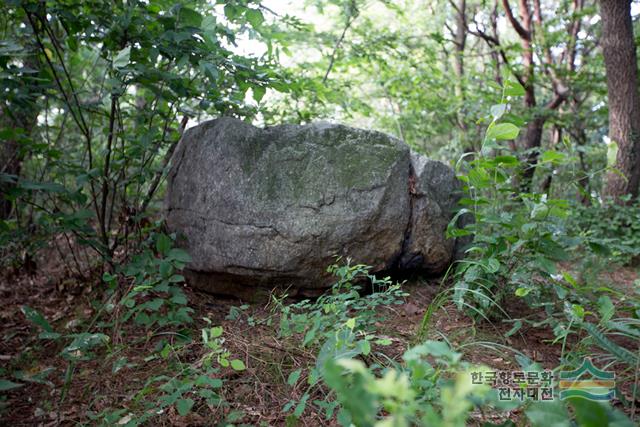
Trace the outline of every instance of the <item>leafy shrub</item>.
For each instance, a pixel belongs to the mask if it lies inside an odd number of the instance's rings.
[[[144,244],[141,251],[132,257],[130,262],[120,269],[126,288],[120,290],[118,274],[105,273],[102,278],[109,286],[114,296],[124,293],[116,305],[124,309],[124,313],[119,322],[126,322],[132,317],[137,324],[149,327],[155,324],[161,327],[172,326],[182,326],[192,322],[190,315],[194,310],[187,306],[187,299],[182,289],[185,278],[179,272],[191,258],[184,250],[172,247],[174,241],[168,236],[161,233],[152,233]],[[108,311],[113,311],[117,306],[109,302],[106,307]]]
[[[627,264],[640,261],[640,201],[634,204],[624,205],[616,204],[610,201],[605,201],[600,204],[588,206],[576,206],[570,222],[570,232],[583,236],[589,248],[596,256],[610,259],[621,264]]]
[[[202,340],[200,344],[204,350],[204,354],[193,362],[186,363],[181,360],[181,346],[165,345],[158,355],[169,362],[173,376],[159,375],[149,378],[142,389],[132,398],[134,402],[141,401],[143,408],[139,413],[130,412],[126,409],[110,409],[98,414],[90,414],[90,419],[100,421],[106,425],[118,424],[131,427],[147,423],[162,414],[170,407],[174,407],[179,416],[185,416],[189,414],[197,403],[201,402],[212,407],[226,406],[218,391],[223,387],[222,370],[230,368],[234,371],[241,371],[246,369],[244,362],[238,359],[230,359],[230,352],[224,347],[223,328],[218,326],[202,328]],[[210,324],[210,319],[203,319]]]
[[[467,250],[467,258],[459,262],[454,273],[455,288],[453,298],[460,309],[465,308],[475,317],[502,316],[507,314],[502,312],[501,303],[506,296],[515,295],[524,298],[531,304],[547,301],[552,295],[553,287],[541,285],[557,273],[555,262],[569,260],[567,250],[579,242],[567,237],[565,224],[569,206],[565,200],[549,198],[546,194],[539,194],[521,191],[522,172],[528,165],[509,153],[509,147],[500,144],[518,136],[520,122],[508,113],[510,106],[506,98],[520,96],[524,91],[517,82],[505,81],[501,103],[491,108],[491,121],[487,129],[481,151],[475,154],[475,158],[464,165],[466,173],[458,177],[464,182],[468,197],[461,199],[462,210],[457,215],[474,214],[475,222],[468,224],[461,230],[455,228],[455,220],[451,222],[448,232],[452,237],[473,236],[473,242]],[[565,155],[555,151],[546,151],[540,155],[540,162],[556,164],[565,162]]]
[[[281,314],[280,323],[280,336],[286,337],[296,334],[305,334],[302,343],[303,347],[323,342],[334,335],[336,325],[343,325],[354,321],[352,329],[357,333],[365,336],[375,330],[375,323],[382,320],[376,309],[382,306],[403,303],[402,298],[408,295],[401,290],[401,285],[393,282],[387,277],[381,279],[369,273],[370,267],[361,264],[353,265],[348,261],[343,265],[333,265],[328,268],[338,279],[329,292],[321,296],[316,301],[306,300],[286,306],[279,304],[278,308]],[[373,288],[374,292],[367,295],[361,295],[362,285],[368,282]]]
[[[370,354],[373,345],[386,345],[390,343],[388,339],[376,336],[376,322],[382,322],[383,318],[377,309],[383,306],[403,303],[402,298],[408,295],[401,290],[401,285],[391,281],[388,277],[380,279],[369,273],[370,267],[360,264],[352,265],[349,260],[343,265],[334,264],[327,269],[338,279],[329,292],[314,301],[306,300],[285,306],[281,301],[277,301],[276,308],[280,314],[279,334],[281,338],[292,339],[301,338],[301,347],[309,347],[318,352],[315,365],[309,369],[307,377],[308,387],[300,401],[291,400],[285,407],[285,411],[293,410],[293,418],[299,417],[304,411],[312,392],[324,374],[326,362],[330,360],[361,355],[366,356]],[[334,403],[319,400],[312,403],[324,408],[327,419],[331,418],[335,407]],[[289,385],[294,385],[304,372],[302,368],[291,373],[288,379]],[[361,294],[362,286],[366,283],[370,284],[374,291],[369,294]]]
[[[471,366],[461,361],[461,354],[451,350],[445,342],[437,341],[428,341],[406,351],[403,356],[404,364],[384,369],[381,376],[377,375],[361,361],[341,358],[327,362],[326,372],[324,379],[327,384],[336,394],[336,399],[342,404],[337,418],[342,425],[375,426],[407,426],[414,425],[447,426],[464,426],[470,411],[476,404],[491,398],[492,390],[487,386],[474,386],[471,381]],[[435,366],[428,362],[427,357],[435,358]]]
[[[340,358],[328,361],[323,379],[335,394],[340,406],[337,418],[341,425],[348,426],[439,426],[446,427],[465,426],[475,422],[472,411],[478,408],[481,414],[488,410],[499,417],[501,411],[511,411],[522,405],[533,427],[586,425],[601,426],[632,426],[633,422],[606,402],[592,402],[581,399],[570,399],[566,401],[535,402],[527,398],[524,402],[499,400],[497,391],[484,384],[472,384],[472,373],[481,373],[487,371],[485,367],[472,365],[462,360],[462,354],[452,350],[445,341],[427,341],[406,351],[403,356],[403,363],[382,369],[380,374],[359,360]],[[502,417],[507,420],[498,425],[504,426],[515,425],[507,418],[508,412],[504,412]],[[540,369],[533,363],[526,370]],[[490,422],[484,422],[483,426],[496,426]]]

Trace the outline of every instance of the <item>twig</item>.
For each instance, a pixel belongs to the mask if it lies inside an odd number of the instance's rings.
[[[347,17],[346,24],[341,34],[334,47],[333,51],[331,55],[329,64],[324,76],[322,80],[322,84],[325,84],[332,69],[335,61],[335,57],[340,46],[348,30],[357,17],[358,15],[357,9],[355,9],[355,2],[351,1],[352,8],[356,10],[354,14]]]
[[[501,0],[506,13],[507,17],[511,23],[516,32],[520,35],[520,37],[526,40],[531,40],[531,35],[530,31],[526,30],[518,20],[514,16],[510,6],[508,0]],[[526,6],[526,0],[523,0],[525,4]]]
[[[153,180],[148,192],[139,209],[138,212],[145,212],[157,189],[164,175],[165,170],[170,161],[177,146],[181,139],[187,124],[189,117],[184,115],[179,130],[179,137],[174,141],[165,155],[162,166],[156,173]]]

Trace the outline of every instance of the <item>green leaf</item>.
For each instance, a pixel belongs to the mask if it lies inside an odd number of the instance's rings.
[[[450,347],[445,341],[435,341],[429,340],[422,344],[411,348],[404,353],[403,359],[408,362],[418,360],[423,356],[427,356],[428,355],[433,356],[438,359],[445,360],[455,363],[460,360],[462,354],[454,351]]]
[[[156,248],[159,253],[166,256],[171,248],[172,242],[170,238],[167,235],[163,234],[158,234],[156,237]]]
[[[169,278],[173,273],[173,266],[167,260],[163,260],[162,262],[161,260],[159,267],[159,271],[160,275],[164,278]]]
[[[8,380],[0,379],[0,391],[6,391],[22,387],[25,385],[23,384],[19,384]]]
[[[291,386],[295,385],[301,375],[302,371],[302,369],[297,369],[289,374],[287,381],[287,384]]]
[[[607,351],[612,355],[616,357],[617,359],[626,363],[631,367],[635,367],[638,362],[637,356],[633,353],[608,339],[605,334],[598,330],[596,326],[590,323],[584,323],[582,326],[591,336],[596,344],[603,349]]]
[[[61,193],[65,191],[65,187],[57,183],[40,182],[36,182],[24,179],[20,179],[18,182],[18,187],[28,190],[38,190],[50,192],[55,193]]]
[[[223,328],[220,326],[215,326],[217,327],[212,327],[210,330],[210,337],[212,338],[216,338],[221,336],[223,332]]]
[[[354,328],[356,324],[356,319],[354,318],[349,318],[345,324],[349,329],[354,329]]]
[[[565,280],[566,281],[571,285],[574,287],[577,287],[577,283],[576,281],[571,274],[567,272],[563,272],[562,275]]]
[[[512,167],[517,166],[520,162],[517,157],[509,155],[503,155],[501,156],[497,156],[493,159],[496,164],[508,167]]]
[[[113,66],[115,69],[119,69],[123,68],[128,65],[130,61],[130,57],[131,47],[129,46],[119,51],[113,60]]]
[[[127,365],[128,359],[125,357],[120,357],[113,363],[112,368],[112,373],[114,374],[118,372]]]
[[[547,258],[543,257],[544,256],[539,255],[534,260],[537,266],[542,270],[551,275],[552,274],[556,274],[557,271],[555,263]]]
[[[181,283],[185,282],[185,280],[184,276],[180,275],[176,275],[174,274],[167,280],[172,283]]]
[[[631,338],[631,337],[635,338],[640,339],[640,328],[636,328],[632,325],[620,322],[608,321],[605,326],[610,329],[615,329],[621,332]]]
[[[191,410],[194,404],[193,400],[189,398],[185,399],[178,399],[176,402],[176,407],[180,416],[186,416]]]
[[[480,189],[485,188],[491,185],[492,181],[491,177],[484,168],[477,167],[469,170],[468,175],[469,180],[473,186]]]
[[[160,352],[161,357],[164,359],[166,359],[170,354],[172,349],[170,345],[168,344],[166,344]]]
[[[306,408],[306,405],[309,398],[309,394],[305,393],[298,404],[294,410],[293,414],[294,416],[299,418],[303,413]]]
[[[204,62],[204,61],[199,64],[200,68],[205,75],[214,82],[218,79],[219,75],[219,71],[215,65],[209,62]]]
[[[78,48],[78,42],[77,38],[73,37],[67,37],[66,41],[68,46],[72,51],[76,52]]]
[[[356,357],[361,353],[359,348],[352,345],[354,333],[347,329],[343,329],[338,332],[327,339],[320,349],[316,361],[316,368],[320,375],[324,375],[324,369],[329,360],[348,359]]]
[[[192,260],[190,256],[185,250],[177,248],[173,248],[168,252],[167,257],[168,258],[172,260],[177,261],[184,263],[188,263]]]
[[[238,371],[242,371],[246,369],[244,362],[238,359],[232,359],[230,363],[233,370]]]
[[[577,421],[579,422],[580,427],[597,427],[610,425],[608,421],[607,412],[604,405],[598,402],[590,402],[589,400],[580,398],[572,398],[568,401],[574,409]]]
[[[171,299],[171,303],[172,302],[175,304],[182,305],[186,305],[188,301],[187,300],[186,296],[181,292],[180,293],[176,293]]]
[[[195,27],[200,27],[203,19],[202,15],[196,11],[192,9],[182,6],[179,11],[179,22],[186,26]]]
[[[369,355],[369,354],[371,350],[371,345],[369,341],[367,340],[362,340],[364,341],[360,341],[360,349],[363,355],[365,356]]]
[[[603,295],[598,300],[598,311],[601,317],[601,323],[608,322],[612,318],[615,311],[614,305],[609,296]]]
[[[156,311],[160,309],[160,308],[164,303],[164,299],[160,298],[156,298],[152,300],[145,303],[144,306],[152,311]]]
[[[246,18],[250,22],[254,29],[258,29],[262,24],[264,21],[264,17],[261,11],[257,9],[247,9],[245,13]]]
[[[115,275],[110,274],[110,273],[105,271],[103,274],[102,279],[104,282],[108,283],[115,282],[117,278],[117,276]]]
[[[487,260],[486,265],[484,262],[483,265],[484,269],[489,273],[497,273],[500,269],[500,263],[497,259],[492,257]]]
[[[572,311],[575,316],[580,319],[583,319],[585,315],[585,312],[584,307],[578,304],[573,304],[572,307]]]
[[[201,375],[196,379],[195,384],[196,385],[202,387],[207,386],[205,387],[216,388],[221,388],[223,384],[222,380],[218,378],[212,378],[207,375]]]
[[[544,152],[541,156],[541,162],[546,163],[562,164],[566,158],[565,154],[557,151],[549,150]]]
[[[574,410],[577,425],[581,427],[599,427],[603,426],[616,427],[630,427],[638,425],[632,421],[622,412],[611,407],[609,402],[592,401],[587,399],[576,397],[572,397],[567,400],[569,404]]]
[[[531,427],[570,427],[572,424],[568,413],[565,407],[561,401],[556,400],[548,402],[534,402],[529,409],[525,412],[531,423]]]
[[[306,333],[302,343],[302,346],[305,347],[314,339],[317,331],[317,328],[315,327],[307,331],[307,333]]]
[[[505,332],[505,337],[509,337],[513,335],[521,329],[523,324],[521,320],[516,320],[514,323],[513,327],[506,333]]]
[[[492,125],[488,128],[486,136],[488,139],[503,140],[509,140],[514,139],[518,136],[520,129],[516,126],[510,123],[500,123]]]
[[[510,80],[506,80],[504,84],[504,92],[506,96],[522,96],[526,93],[524,88],[519,82]]]
[[[27,306],[22,306],[21,310],[29,322],[30,322],[38,326],[47,332],[54,332],[53,329],[49,323],[44,317],[43,315],[36,310]]]
[[[523,297],[527,295],[531,292],[531,289],[529,288],[525,288],[519,287],[521,288],[517,288],[515,292],[515,295],[519,297]]]
[[[37,335],[39,339],[48,340],[55,340],[61,337],[62,336],[60,333],[44,331]]]
[[[226,4],[224,7],[224,12],[226,17],[229,21],[233,21],[238,17],[241,15],[245,8],[231,4]]]
[[[261,86],[254,86],[252,87],[253,97],[256,101],[256,102],[260,103],[266,92],[266,88],[265,88]]]

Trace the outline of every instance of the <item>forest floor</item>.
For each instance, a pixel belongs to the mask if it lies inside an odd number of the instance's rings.
[[[86,328],[95,313],[95,302],[101,297],[101,281],[97,272],[91,280],[82,282],[67,275],[62,267],[53,267],[45,274],[28,275],[23,273],[0,279],[0,296],[2,300],[0,311],[0,378],[19,378],[24,386],[8,392],[0,403],[0,424],[10,426],[96,424],[88,418],[88,413],[98,413],[113,408],[139,409],[139,400],[149,378],[167,373],[167,360],[149,356],[157,352],[158,339],[143,328],[127,324],[122,334],[113,334],[109,351],[99,354],[91,360],[71,364],[59,355],[62,346],[59,342],[38,340],[36,330],[20,309],[26,305],[41,312],[57,331],[75,332]],[[306,388],[302,380],[293,387],[287,384],[287,377],[293,370],[314,364],[315,353],[277,338],[278,321],[269,302],[249,304],[237,299],[210,295],[185,288],[190,307],[194,309],[192,330],[196,342],[200,329],[206,327],[205,317],[224,328],[225,344],[236,358],[242,359],[248,369],[226,375],[224,387],[220,391],[228,406],[211,407],[205,404],[197,405],[187,417],[180,417],[171,406],[153,425],[213,425],[212,420],[225,418],[252,425],[289,425],[284,407],[291,399],[300,399]],[[518,370],[513,349],[538,362],[545,368],[552,369],[558,365],[562,349],[550,330],[525,326],[510,337],[504,336],[513,326],[511,322],[476,323],[456,309],[452,303],[446,303],[436,311],[428,331],[430,339],[447,338],[455,348],[463,344],[464,360],[503,371]],[[441,288],[440,279],[412,279],[402,288],[409,294],[402,305],[386,306],[382,311],[386,320],[378,325],[380,334],[389,338],[393,344],[384,348],[385,357],[398,360],[407,347],[413,344],[427,308]],[[620,268],[606,273],[605,280],[629,288],[639,275],[632,269]],[[300,425],[329,425],[320,412],[310,407],[298,421]],[[532,312],[523,305],[512,304],[508,310],[513,317],[543,318],[543,314]],[[480,424],[484,421],[500,422],[505,417],[477,413],[473,417]],[[196,360],[203,346],[193,345],[191,357]],[[506,415],[515,420],[520,415],[517,411]]]

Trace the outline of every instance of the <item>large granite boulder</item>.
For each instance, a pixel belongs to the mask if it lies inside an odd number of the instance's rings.
[[[329,286],[332,281],[325,269],[339,256],[348,256],[356,262],[371,265],[374,271],[406,269],[438,273],[448,266],[453,255],[454,242],[445,238],[445,229],[453,214],[459,186],[451,169],[443,164],[412,153],[402,141],[381,133],[322,123],[301,126],[285,125],[262,129],[233,118],[219,118],[188,130],[177,148],[172,161],[165,204],[168,227],[180,236],[179,243],[190,253],[192,260],[187,269],[187,278],[193,286],[216,293],[239,294],[244,290],[277,285],[294,289],[315,289]]]

